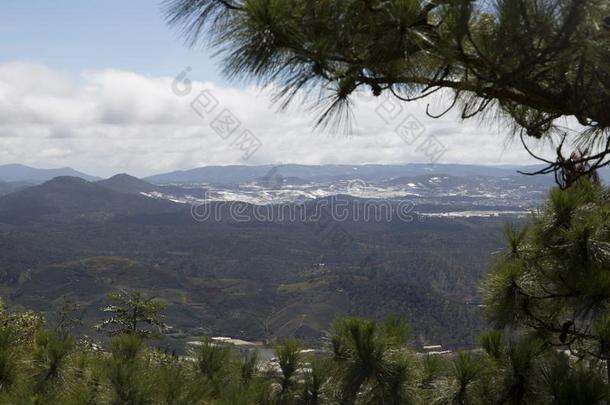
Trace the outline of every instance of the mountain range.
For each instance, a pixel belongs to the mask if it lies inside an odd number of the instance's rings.
[[[271,183],[287,179],[294,182],[300,180],[304,182],[332,182],[358,179],[366,181],[379,181],[400,178],[423,176],[448,175],[456,177],[504,177],[521,176],[519,172],[533,172],[540,169],[540,165],[519,166],[515,165],[493,166],[453,164],[414,164],[392,165],[371,164],[359,165],[314,165],[282,164],[280,165],[269,165],[247,166],[243,165],[209,166],[158,174],[142,178],[146,182],[157,185],[190,185],[194,184],[235,185],[264,180]],[[84,173],[68,167],[55,169],[39,169],[19,164],[0,165],[0,184],[6,183],[37,184],[62,176],[78,177],[90,181],[100,181],[100,177]],[[600,174],[606,180],[610,180],[610,169],[604,168]],[[540,182],[552,182],[551,176],[534,176]],[[128,174],[119,174],[117,180]]]
[[[324,182],[341,180],[358,179],[370,181],[375,181],[397,177],[448,174],[456,176],[466,176],[483,175],[496,177],[515,176],[519,168],[528,171],[534,167],[457,165],[449,164],[437,165],[423,164],[387,165],[308,165],[286,164],[284,165],[236,166],[210,166],[181,171],[177,171],[146,177],[145,180],[157,184],[196,184],[200,183],[219,184],[238,184],[266,178],[271,181],[275,178],[296,178],[308,181]]]

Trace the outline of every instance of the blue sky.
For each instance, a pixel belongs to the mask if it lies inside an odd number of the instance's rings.
[[[23,61],[42,63],[54,69],[70,72],[110,68],[131,71],[147,75],[162,76],[172,76],[188,65],[192,66],[194,79],[224,83],[217,67],[209,58],[209,52],[204,49],[188,49],[176,32],[164,23],[160,1],[150,0],[4,0],[0,17],[0,62]]]

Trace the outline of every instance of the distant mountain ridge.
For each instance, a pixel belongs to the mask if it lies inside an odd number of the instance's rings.
[[[6,165],[0,165],[0,181],[5,182],[25,182],[35,184],[39,184],[57,177],[64,176],[76,177],[91,181],[99,180],[101,178],[84,173],[68,167],[52,169],[40,169],[20,164],[8,164]]]
[[[234,185],[252,182],[266,182],[273,184],[284,179],[291,179],[291,182],[302,181],[331,182],[341,180],[361,179],[367,181],[389,180],[394,178],[433,175],[505,177],[520,176],[518,171],[531,172],[540,169],[540,165],[519,166],[515,165],[496,166],[461,164],[427,164],[412,163],[408,164],[389,164],[339,165],[330,164],[322,165],[310,165],[292,164],[247,166],[245,165],[208,166],[157,174],[140,179],[123,173],[106,179],[84,173],[71,168],[39,169],[20,164],[0,165],[0,182],[6,183],[39,184],[60,176],[78,177],[90,181],[98,181],[110,188],[115,187],[137,189],[142,192],[150,192],[151,188],[143,182],[156,186],[174,184],[182,185],[191,184],[209,184]],[[606,181],[610,180],[610,170],[603,170],[599,173]]]
[[[437,174],[441,174],[457,176],[481,176],[504,177],[518,175],[518,170],[533,170],[535,166],[487,166],[452,164],[439,164],[435,165],[427,164],[385,165],[376,164],[356,165],[309,165],[287,164],[276,166],[272,165],[250,166],[237,165],[231,166],[208,166],[187,170],[170,172],[147,177],[143,180],[156,184],[176,184],[199,183],[224,184],[236,184],[267,179],[272,182],[280,178],[296,178],[313,181],[330,181],[356,179],[377,181],[400,177],[408,177]]]
[[[317,165],[286,164],[249,166],[243,165],[208,166],[157,174],[140,179],[123,173],[105,179],[75,170],[69,167],[50,169],[40,169],[20,164],[12,164],[0,165],[0,183],[20,183],[17,188],[27,184],[34,185],[62,176],[76,177],[91,181],[99,182],[109,188],[119,188],[119,191],[126,191],[126,188],[140,192],[149,192],[156,186],[172,184],[184,185],[189,184],[201,184],[234,185],[252,182],[266,182],[274,184],[283,179],[289,179],[293,183],[300,181],[332,182],[342,180],[360,179],[367,181],[386,181],[391,179],[431,175],[448,175],[456,177],[476,177],[480,176],[499,177],[522,176],[518,172],[533,172],[540,169],[541,165],[530,165],[526,166],[510,165],[495,166],[489,165],[454,164],[430,164],[410,163],[408,164],[389,164],[337,165],[333,164]],[[610,170],[602,169],[599,174],[606,181],[610,181]]]

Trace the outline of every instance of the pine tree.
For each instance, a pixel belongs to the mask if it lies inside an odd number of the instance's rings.
[[[112,316],[104,320],[97,328],[108,333],[111,337],[122,334],[133,334],[137,336],[145,338],[154,337],[159,334],[150,327],[161,327],[161,311],[165,305],[153,299],[155,298],[145,298],[140,291],[135,291],[131,292],[121,291],[120,292],[110,293],[107,298],[116,303],[104,308],[104,312],[112,314]]]
[[[411,386],[411,365],[408,359],[405,345],[407,332],[406,326],[401,322],[394,320],[388,320],[383,324],[379,325],[372,321],[358,318],[348,318],[337,321],[334,325],[331,340],[338,390],[336,394],[338,402],[342,404],[355,404],[360,396],[365,396],[370,403],[406,404],[415,403],[416,396]]]
[[[544,348],[555,351],[564,350],[572,356],[593,365],[602,361],[609,363],[610,355],[610,211],[609,190],[598,184],[582,178],[568,190],[553,189],[545,207],[539,212],[534,214],[528,225],[520,230],[509,226],[506,232],[509,247],[498,260],[482,287],[488,315],[496,328],[515,330],[517,334],[530,334],[542,342]],[[495,346],[489,342],[485,345],[489,347]],[[608,364],[608,375],[610,378],[610,364]]]

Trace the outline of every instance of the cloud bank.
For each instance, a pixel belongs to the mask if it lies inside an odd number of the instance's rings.
[[[357,97],[354,104],[350,131],[337,133],[312,129],[316,116],[295,105],[282,113],[271,101],[271,91],[254,87],[240,88],[222,87],[210,82],[190,81],[189,76],[193,71],[177,72],[176,77],[152,77],[130,72],[109,69],[83,72],[77,76],[67,75],[38,64],[17,62],[0,65],[0,164],[17,162],[40,167],[71,167],[98,175],[126,172],[140,176],[207,165],[299,163],[303,164],[422,163],[428,162],[501,164],[534,163],[518,142],[507,143],[507,133],[494,122],[461,121],[452,113],[436,120],[425,115],[426,102],[398,103],[383,98]],[[443,101],[437,99],[432,101],[434,111],[443,111]],[[243,145],[244,133],[251,137],[250,149]],[[429,145],[432,139],[437,152],[433,157]]]

